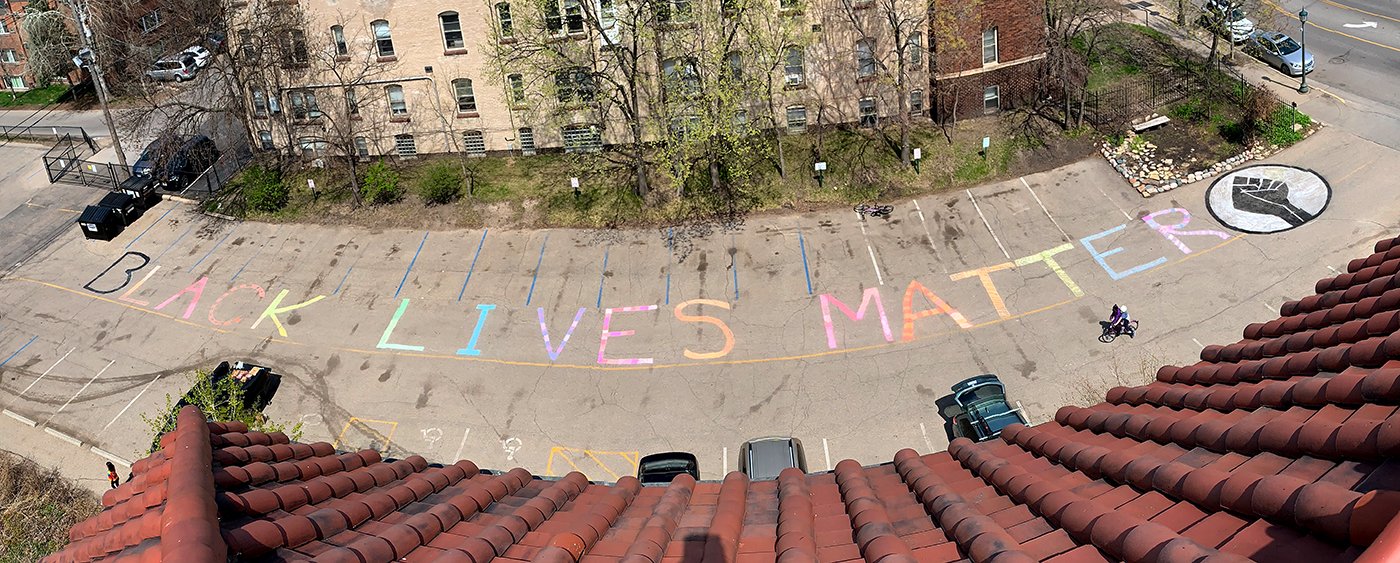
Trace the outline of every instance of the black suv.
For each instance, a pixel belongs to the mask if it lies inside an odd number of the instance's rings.
[[[194,135],[181,137],[164,137],[152,142],[143,152],[132,168],[132,176],[149,177],[155,185],[167,190],[182,190],[219,159],[220,153],[213,141],[204,135]]]

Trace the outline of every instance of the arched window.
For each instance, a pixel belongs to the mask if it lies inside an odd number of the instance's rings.
[[[459,113],[472,113],[477,111],[477,107],[473,89],[472,80],[463,78],[451,81],[454,92],[457,105],[457,109]]]
[[[511,7],[508,2],[501,2],[496,5],[496,9],[500,34],[501,38],[508,38],[513,37],[513,33]]]
[[[454,11],[450,11],[439,14],[439,19],[445,47],[448,50],[454,50],[465,49],[464,37],[460,19],[458,13]]]
[[[345,38],[343,27],[339,25],[335,25],[330,28],[334,51],[336,56],[348,56],[348,45]]]
[[[390,85],[385,88],[392,117],[393,116],[406,116],[408,113],[404,92],[402,87],[398,85]]]
[[[784,63],[785,85],[795,87],[804,84],[805,80],[805,68],[804,53],[802,48],[797,46],[787,46],[784,51]]]
[[[377,20],[371,23],[378,57],[394,57],[395,53],[389,23],[385,20]]]

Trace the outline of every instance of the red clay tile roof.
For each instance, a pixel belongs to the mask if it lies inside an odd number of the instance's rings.
[[[1063,562],[1400,561],[1400,413],[1400,239],[1379,242],[1372,256],[1350,263],[1347,273],[1318,282],[1316,295],[1282,305],[1280,319],[1246,327],[1243,340],[1226,346],[1207,346],[1196,365],[1162,367],[1151,385],[1110,390],[1105,402],[1088,408],[1062,407],[1052,421],[1034,427],[1012,426],[990,443],[955,440],[946,452],[923,455],[903,449],[892,462],[867,468],[846,460],[829,473],[805,475],[790,468],[777,480],[753,482],[735,472],[719,483],[680,477],[666,487],[643,487],[631,476],[611,485],[589,483],[579,472],[557,480],[537,479],[521,468],[503,474],[483,472],[468,460],[438,467],[417,456],[390,462],[372,450],[338,454],[330,445],[289,443],[286,435],[251,432],[239,423],[207,423],[193,406],[180,411],[177,430],[161,439],[162,450],[133,466],[135,478],[103,496],[104,512],[72,528],[70,545],[46,561],[337,561],[582,562],[586,563],[733,562]]]

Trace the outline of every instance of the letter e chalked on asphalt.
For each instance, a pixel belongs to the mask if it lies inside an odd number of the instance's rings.
[[[1267,234],[1285,231],[1301,226],[1319,216],[1327,207],[1332,194],[1330,186],[1321,176],[1310,170],[1284,165],[1265,164],[1238,169],[1216,179],[1207,192],[1206,201],[1209,211],[1223,225],[1237,231],[1254,234]]]

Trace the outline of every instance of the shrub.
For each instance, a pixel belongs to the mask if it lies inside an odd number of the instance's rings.
[[[390,168],[382,162],[375,162],[366,169],[361,188],[361,195],[368,202],[374,204],[387,204],[397,202],[402,198],[404,189],[399,185],[400,178],[398,173]]]
[[[460,196],[463,179],[461,173],[457,168],[448,164],[441,164],[430,167],[424,176],[420,178],[417,184],[417,190],[420,197],[429,205],[450,203]]]
[[[69,543],[68,530],[75,524],[98,513],[101,508],[97,496],[75,482],[62,477],[56,469],[45,469],[30,461],[6,452],[0,452],[0,561],[36,561]],[[101,465],[95,464],[86,471],[94,475],[99,474]]]
[[[244,172],[240,182],[241,187],[249,210],[259,212],[274,213],[284,208],[288,204],[290,196],[290,190],[282,178],[280,170],[260,165],[254,165]]]
[[[1278,105],[1259,126],[1259,136],[1262,141],[1272,145],[1283,147],[1289,146],[1303,139],[1305,130],[1310,126],[1312,122],[1309,116],[1288,106]],[[1295,123],[1302,127],[1298,130],[1294,130]]]

